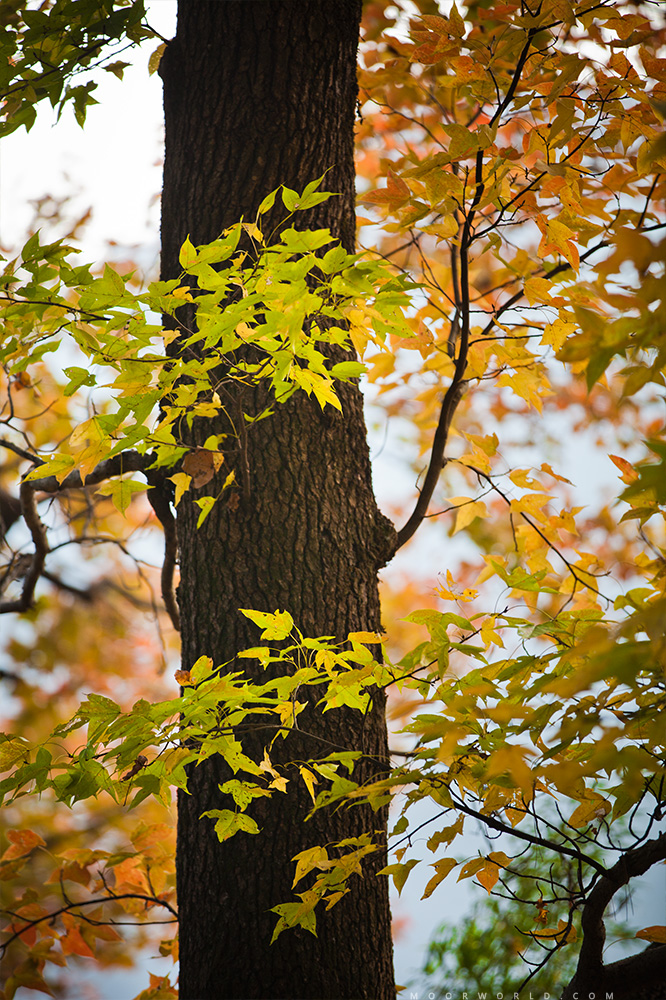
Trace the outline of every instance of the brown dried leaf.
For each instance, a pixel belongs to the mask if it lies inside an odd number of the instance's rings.
[[[148,759],[142,755],[138,755],[133,766],[120,780],[124,782],[129,780],[133,777],[148,764]]]
[[[195,489],[199,489],[208,483],[223,464],[225,456],[220,452],[202,448],[198,448],[187,454],[183,460],[182,467],[184,472],[192,478],[192,485]]]

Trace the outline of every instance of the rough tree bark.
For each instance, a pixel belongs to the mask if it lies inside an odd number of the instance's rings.
[[[303,215],[300,226],[330,228],[348,250],[354,246],[353,128],[357,93],[355,71],[361,0],[244,3],[180,0],[177,35],[168,45],[160,69],[164,83],[166,138],[162,226],[162,277],[179,275],[178,251],[188,233],[195,245],[212,240],[242,216],[253,218],[261,198],[283,183],[297,191],[330,168],[325,187],[341,194]],[[177,513],[181,560],[179,593],[184,668],[206,653],[218,664],[229,662],[238,650],[257,643],[257,629],[237,612],[240,607],[270,611],[286,608],[306,635],[337,635],[380,626],[376,571],[395,542],[394,530],[378,511],[373,496],[360,393],[350,385],[341,394],[344,415],[320,411],[318,404],[297,396],[237,438],[244,414],[258,413],[267,401],[259,391],[237,391],[226,401],[232,424],[223,416],[193,431],[194,444],[212,433],[230,433],[223,476],[234,466],[240,486],[229,504],[218,503],[200,529],[196,529],[197,506],[181,502]],[[180,918],[180,995],[184,999],[394,997],[387,881],[371,874],[385,863],[380,851],[355,891],[318,919],[318,937],[300,930],[285,932],[272,947],[269,943],[276,917],[269,908],[292,898],[293,856],[307,847],[385,827],[386,815],[359,808],[303,820],[311,803],[303,782],[294,778],[287,793],[252,811],[263,832],[258,836],[239,835],[221,845],[203,811],[224,805],[218,784],[229,776],[214,759],[193,770],[189,794],[179,797],[177,872]],[[288,738],[282,751],[285,760],[330,752],[330,744],[366,751],[366,770],[386,769],[387,749],[383,705],[379,696],[366,720],[334,709],[323,718],[310,708],[303,728],[313,735]],[[258,736],[246,746],[260,757],[266,738]]]

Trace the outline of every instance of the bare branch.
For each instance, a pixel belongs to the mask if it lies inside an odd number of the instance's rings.
[[[452,797],[456,809],[477,819],[487,827],[535,845],[542,846],[557,853],[583,862],[589,865],[601,874],[607,874],[604,866],[593,858],[576,849],[569,848],[556,842],[521,831],[497,819],[494,815],[481,813],[469,806],[457,797]]]
[[[428,507],[444,464],[444,455],[451,421],[463,393],[463,387],[460,380],[456,381],[455,376],[443,398],[438,424],[432,446],[430,461],[423,486],[413,512],[406,523],[397,535],[396,551],[410,539],[426,516]]]
[[[21,504],[19,499],[0,487],[0,542],[2,542],[8,531],[21,515]]]
[[[412,514],[397,536],[396,551],[410,539],[426,516],[428,507],[444,464],[444,454],[452,418],[462,397],[470,334],[469,317],[469,248],[474,238],[472,227],[474,218],[485,189],[483,177],[483,150],[478,150],[475,165],[474,195],[469,210],[465,217],[460,242],[460,288],[456,292],[456,311],[460,324],[459,335],[460,339],[454,374],[450,385],[443,399],[438,424],[432,446],[430,461],[422,489]],[[530,29],[527,39],[519,56],[510,85],[504,98],[499,104],[489,124],[491,128],[500,118],[512,100],[528,57],[535,31]]]
[[[58,576],[44,569],[41,575],[57,588],[71,594],[86,603],[92,603],[95,597],[99,584],[85,590],[77,587],[64,581]]]
[[[173,585],[174,572],[177,560],[177,542],[175,521],[164,488],[164,472],[146,471],[152,457],[133,451],[126,451],[99,463],[83,481],[79,472],[73,472],[60,483],[54,475],[21,483],[21,502],[15,500],[9,511],[13,518],[0,517],[0,527],[8,520],[7,527],[22,513],[31,532],[35,548],[30,568],[24,580],[22,597],[16,600],[0,602],[0,613],[25,611],[32,605],[35,585],[41,574],[60,588],[89,601],[94,598],[94,591],[84,592],[64,582],[58,577],[44,571],[44,560],[49,549],[44,528],[38,516],[35,501],[35,492],[58,493],[73,489],[85,489],[112,477],[128,472],[142,471],[153,488],[149,490],[148,498],[164,529],[165,539],[165,553],[161,575],[161,589],[165,607],[176,630],[180,629],[178,608]],[[39,460],[25,452],[22,456],[34,462]],[[17,450],[14,446],[8,445],[13,452]],[[14,499],[7,493],[10,502]]]

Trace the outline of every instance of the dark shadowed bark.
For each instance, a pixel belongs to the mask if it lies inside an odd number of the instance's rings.
[[[261,198],[282,183],[298,191],[329,168],[325,188],[341,194],[302,216],[301,227],[329,227],[349,250],[354,244],[353,128],[356,99],[355,65],[361,0],[250,3],[180,0],[177,37],[168,45],[161,67],[165,92],[166,146],[162,220],[163,278],[179,275],[178,251],[188,233],[194,245],[209,241],[242,216],[253,218]],[[236,390],[226,399],[228,416],[193,428],[193,442],[202,443],[210,433],[230,433],[222,478],[234,467],[239,485],[230,502],[219,502],[198,531],[196,506],[183,500],[177,513],[182,575],[179,590],[184,668],[206,653],[218,664],[229,662],[238,650],[257,643],[258,632],[237,609],[288,610],[305,635],[344,635],[351,630],[380,627],[376,571],[395,541],[393,529],[377,510],[372,492],[361,397],[355,385],[342,390],[343,415],[324,411],[301,394],[238,436],[244,414],[258,414],[267,402],[263,390]],[[318,815],[303,823],[312,801],[296,775],[285,793],[249,811],[261,828],[260,836],[238,835],[221,845],[203,811],[226,806],[217,784],[230,776],[214,759],[193,770],[189,794],[179,797],[177,870],[180,917],[180,987],[182,1000],[214,998],[394,997],[387,883],[372,873],[385,863],[380,851],[352,892],[318,920],[318,937],[301,930],[284,932],[272,947],[269,942],[276,919],[270,907],[292,899],[293,856],[306,848],[385,827],[386,814],[359,808]],[[386,770],[387,756],[383,703],[378,696],[366,719],[344,710],[304,712],[303,732],[276,745],[275,754],[284,761],[324,755],[337,747],[364,749],[366,774]],[[247,752],[261,756],[268,738],[262,733],[246,741]]]

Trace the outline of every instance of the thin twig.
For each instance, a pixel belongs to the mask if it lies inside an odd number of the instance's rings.
[[[5,941],[0,944],[0,954],[4,954],[8,946],[28,930],[46,921],[53,921],[61,914],[82,907],[120,901],[124,899],[137,899],[151,902],[164,907],[171,913],[176,922],[178,918],[178,913],[167,901],[155,896],[150,896],[136,893],[114,894],[109,890],[110,896],[78,902],[72,902],[42,917],[30,920],[8,909],[0,911],[8,914],[15,919],[22,921],[25,925],[19,930],[15,932]]]
[[[11,442],[3,438],[0,438],[0,446],[11,451],[20,457],[31,462],[33,465],[38,466],[44,463],[42,459]]]
[[[538,845],[555,852],[587,863],[603,876],[608,871],[603,865],[581,851],[565,847],[565,846],[525,832],[512,827],[498,820],[493,816],[479,812],[452,795],[452,800],[456,809],[479,820],[485,825],[497,831],[517,838],[534,845]]]

